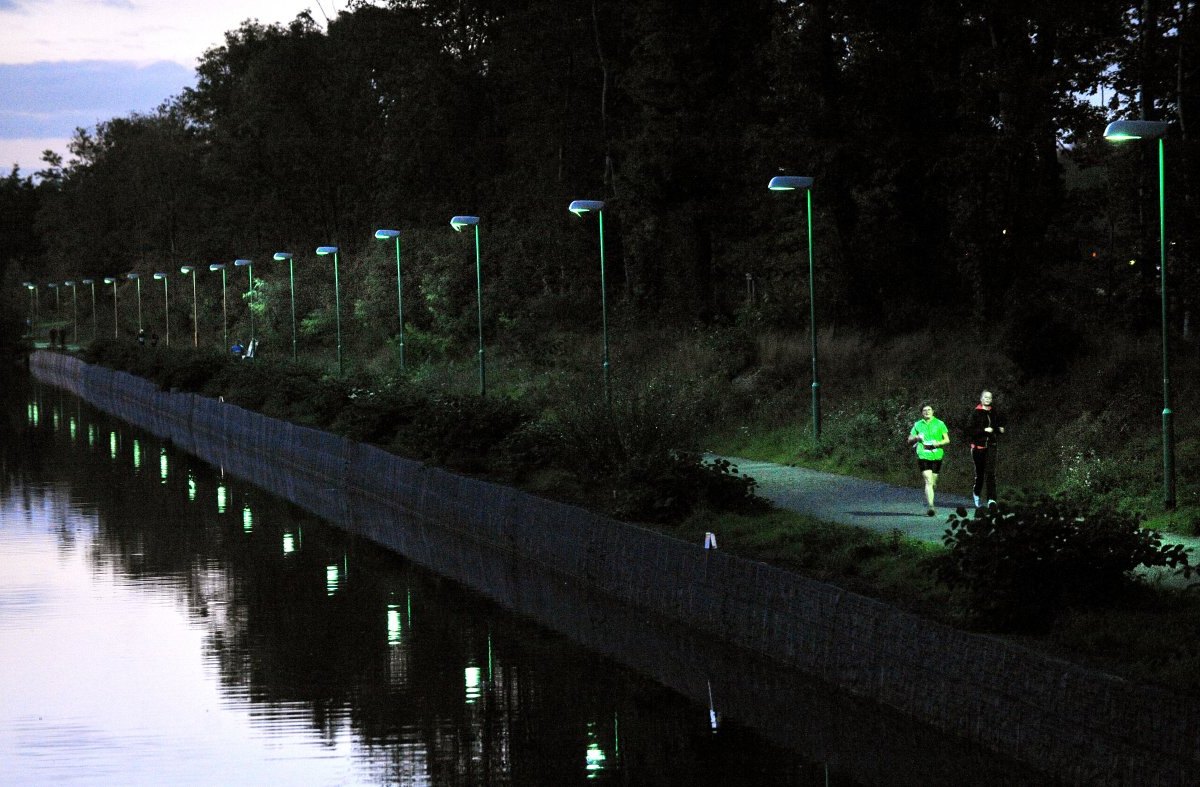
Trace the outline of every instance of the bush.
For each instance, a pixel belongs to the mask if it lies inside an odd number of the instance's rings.
[[[1190,577],[1192,571],[1183,545],[1164,546],[1158,532],[1142,529],[1138,518],[1105,511],[1085,516],[1061,502],[1043,498],[1030,505],[1010,509],[996,504],[970,518],[962,507],[949,518],[949,527],[943,538],[948,552],[932,561],[938,580],[950,587],[964,592],[969,612],[982,624],[1001,629],[1040,629],[1048,625],[1064,606],[1098,604],[1112,601],[1138,581],[1132,573],[1137,566],[1175,568]]]

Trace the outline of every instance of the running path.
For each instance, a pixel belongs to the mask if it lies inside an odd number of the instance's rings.
[[[759,485],[755,493],[779,507],[793,510],[823,521],[856,526],[887,533],[898,530],[908,536],[928,541],[940,542],[947,527],[946,519],[959,506],[970,507],[971,501],[964,497],[938,493],[936,500],[937,516],[927,517],[923,486],[899,487],[881,482],[736,457],[722,457],[737,466],[739,473],[754,478]]]
[[[926,516],[923,486],[899,487],[881,482],[736,457],[722,457],[736,466],[741,474],[754,478],[759,484],[756,493],[778,507],[796,511],[822,521],[862,527],[886,533],[898,530],[907,536],[927,541],[940,543],[947,528],[947,518],[959,505],[970,511],[973,502],[964,497],[938,493],[936,499],[937,516]],[[1193,565],[1200,565],[1200,538],[1163,533],[1164,545],[1182,544],[1191,551],[1190,559]],[[1188,584],[1181,579],[1163,576],[1169,584]],[[1166,572],[1156,570],[1146,573],[1153,578]]]

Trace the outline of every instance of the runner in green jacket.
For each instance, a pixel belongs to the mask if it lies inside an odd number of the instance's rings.
[[[936,485],[944,454],[944,446],[950,443],[948,430],[944,422],[934,417],[934,411],[931,405],[926,404],[921,407],[921,419],[915,422],[908,438],[908,443],[916,446],[917,464],[925,482],[924,488],[927,505],[926,515],[936,516],[934,501]]]

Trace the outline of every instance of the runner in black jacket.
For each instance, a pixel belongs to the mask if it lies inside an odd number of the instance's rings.
[[[986,481],[987,493],[986,501],[989,505],[996,501],[996,486],[997,444],[1006,427],[1006,418],[993,405],[993,394],[985,389],[980,396],[980,401],[970,415],[967,431],[975,470],[973,493],[976,508],[982,507],[984,498],[981,497]]]

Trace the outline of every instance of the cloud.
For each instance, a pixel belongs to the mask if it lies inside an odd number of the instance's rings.
[[[42,152],[48,149],[57,152],[67,158],[67,145],[70,139],[64,138],[10,138],[0,140],[0,178],[9,175],[14,164],[19,165],[22,176],[32,175],[36,171],[44,167],[41,160]]]
[[[171,60],[191,69],[205,50],[223,43],[225,32],[237,28],[246,18],[257,18],[265,24],[289,22],[312,5],[303,0],[176,0],[0,0],[0,29],[4,30],[5,45],[0,50],[0,63],[27,63],[68,59],[109,59],[147,63]]]
[[[144,67],[131,63],[94,61],[0,65],[0,138],[67,136],[78,126],[93,126],[99,121],[136,112],[148,112],[195,82],[194,72],[174,62],[162,62]]]
[[[78,127],[90,128],[102,121],[136,112],[149,112],[196,81],[194,72],[174,62],[162,62],[144,67],[127,62],[82,61],[0,65],[0,176],[7,175],[16,162],[27,175],[41,167],[42,150],[51,149],[66,156],[67,143]]]

